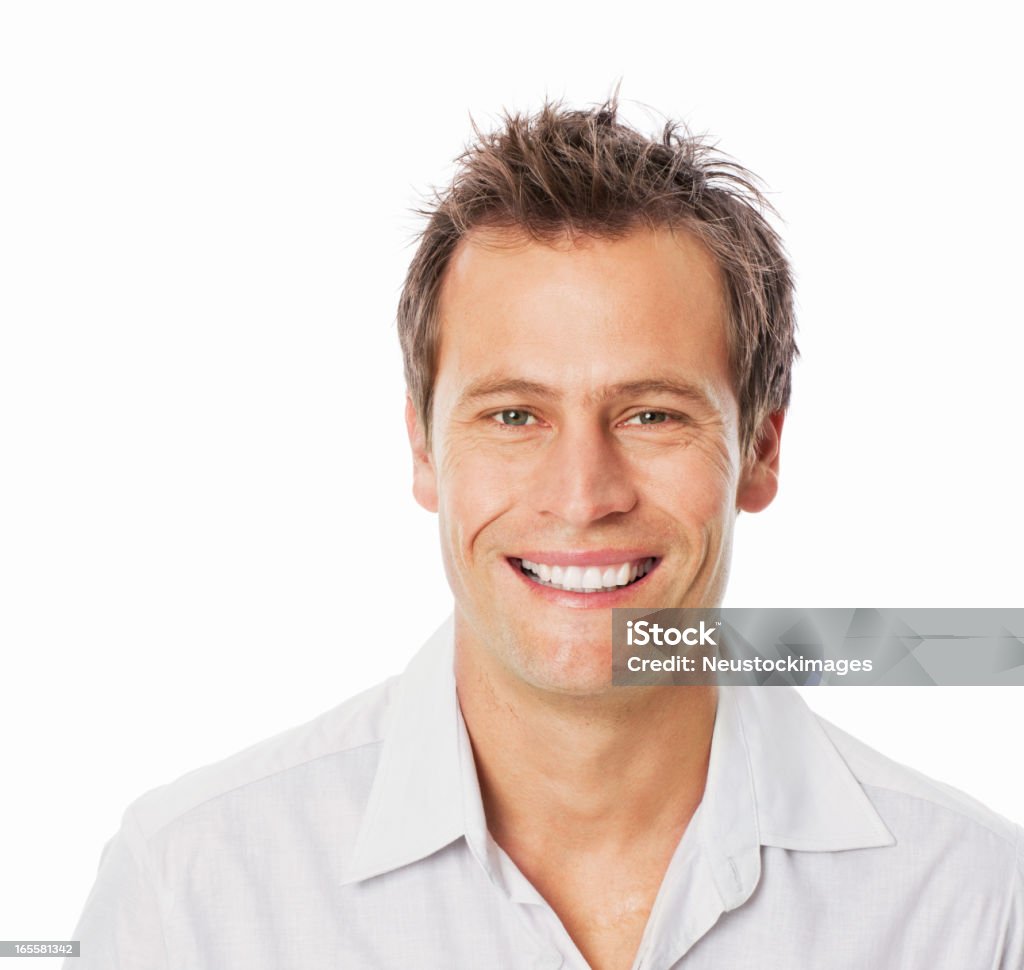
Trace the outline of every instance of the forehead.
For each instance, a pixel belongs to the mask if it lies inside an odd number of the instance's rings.
[[[686,230],[642,229],[617,239],[587,237],[540,242],[513,230],[477,230],[461,242],[448,267],[441,292],[437,384],[477,379],[482,372],[553,383],[583,392],[605,382],[648,379],[654,374],[731,383],[728,355],[727,316],[722,274],[714,257],[702,242]]]

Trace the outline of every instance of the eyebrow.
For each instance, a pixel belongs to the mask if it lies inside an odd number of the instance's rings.
[[[712,407],[712,402],[707,393],[697,385],[680,379],[656,377],[648,379],[624,382],[595,389],[586,395],[589,403],[600,403],[620,397],[630,397],[654,394],[666,394],[687,399],[706,407]],[[555,402],[563,397],[562,393],[549,385],[523,379],[495,377],[485,377],[469,385],[459,397],[457,407],[467,406],[483,399],[499,396],[519,396]]]

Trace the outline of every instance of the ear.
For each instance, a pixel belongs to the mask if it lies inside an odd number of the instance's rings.
[[[410,397],[407,394],[405,414],[408,435],[413,458],[413,493],[416,500],[427,511],[438,512],[437,485],[432,457],[427,446],[425,428]]]
[[[749,512],[760,512],[769,505],[777,493],[780,447],[784,412],[778,411],[767,416],[758,432],[757,447],[753,458],[748,461],[744,467],[737,493],[737,510]]]

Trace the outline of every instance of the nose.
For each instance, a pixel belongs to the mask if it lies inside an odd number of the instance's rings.
[[[569,525],[579,528],[586,527],[614,515],[628,512],[636,505],[638,495],[629,463],[618,447],[613,433],[597,423],[563,425],[538,457],[533,493],[538,511],[556,516]]]

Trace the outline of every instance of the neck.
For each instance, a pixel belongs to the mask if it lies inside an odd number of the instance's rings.
[[[515,676],[485,651],[456,639],[456,679],[460,704],[472,744],[489,830],[497,842],[513,855],[516,848],[534,852],[599,845],[612,855],[649,839],[678,838],[703,796],[717,701],[716,691],[710,687],[620,687],[584,696],[541,690]]]

